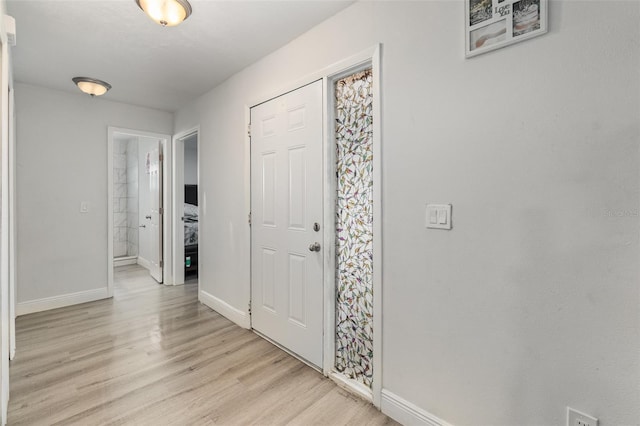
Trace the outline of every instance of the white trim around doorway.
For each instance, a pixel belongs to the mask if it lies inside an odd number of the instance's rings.
[[[324,315],[323,360],[322,371],[324,375],[331,378],[344,388],[372,402],[376,407],[380,408],[382,387],[382,218],[381,99],[381,48],[378,44],[274,91],[257,98],[245,106],[245,125],[249,128],[251,107],[255,106],[318,80],[323,80],[323,152],[324,188],[323,193],[324,249]],[[374,97],[373,106],[373,222],[373,291],[374,297],[373,316],[373,377],[371,390],[363,388],[361,384],[345,377],[335,371],[335,312],[336,308],[335,293],[336,284],[335,269],[335,244],[328,242],[335,242],[335,205],[336,201],[335,162],[334,116],[333,85],[338,79],[368,68],[372,68]],[[250,138],[248,132],[245,138],[245,205],[248,217],[251,211],[251,190],[250,181],[251,157]],[[251,283],[249,279],[248,302],[251,306]],[[247,245],[251,247],[251,235],[249,231]],[[252,264],[249,256],[249,270]]]
[[[325,241],[335,241],[336,195],[337,189],[334,177],[336,172],[335,127],[334,99],[335,95],[335,83],[341,79],[358,72],[371,68],[373,73],[373,238],[373,376],[371,389],[335,371],[335,344],[336,326],[335,322],[336,302],[335,298],[336,276],[331,271],[336,271],[335,256],[335,243],[326,248],[331,252],[325,259],[326,272],[325,277],[325,305],[330,307],[326,312],[325,333],[325,371],[337,383],[366,399],[371,400],[376,407],[380,407],[382,386],[382,212],[381,131],[380,46],[376,46],[353,56],[330,67],[325,78],[326,121],[325,133],[326,163],[325,168],[328,178],[325,194]]]
[[[13,125],[10,108],[10,85],[9,48],[6,36],[6,31],[0,31],[1,69],[0,76],[0,110],[2,114],[0,121],[0,152],[1,171],[0,184],[2,196],[0,202],[1,206],[0,223],[0,353],[2,359],[0,363],[0,423],[5,424],[7,420],[9,393],[9,364],[11,340],[11,328],[9,324],[16,320],[12,315],[11,304],[15,304],[15,298],[10,289],[10,269],[11,265],[10,260],[11,245],[10,230],[13,225],[10,209],[10,185],[14,184],[10,177],[11,163],[10,151],[9,128]]]
[[[162,140],[163,160],[163,254],[163,284],[170,286],[173,282],[172,259],[172,211],[171,207],[172,199],[172,189],[171,185],[172,173],[171,136],[169,135],[109,126],[107,144],[107,217],[107,262],[108,282],[107,289],[108,297],[113,297],[114,279],[113,236],[114,232],[113,219],[113,152],[113,139],[115,134],[121,134],[136,137],[143,137],[156,138]]]

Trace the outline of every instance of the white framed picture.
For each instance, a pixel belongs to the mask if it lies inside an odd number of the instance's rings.
[[[548,0],[465,0],[466,58],[471,57],[538,36],[547,32]]]

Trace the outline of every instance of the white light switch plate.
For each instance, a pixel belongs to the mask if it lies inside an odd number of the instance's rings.
[[[570,407],[567,407],[567,426],[598,426],[598,419],[594,417],[587,414],[581,412]]]
[[[452,220],[451,222],[452,204],[426,204],[426,227],[434,229],[443,229],[448,230],[452,229]]]

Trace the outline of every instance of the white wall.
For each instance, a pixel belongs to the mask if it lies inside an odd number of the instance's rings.
[[[18,302],[29,302],[107,287],[107,126],[113,126],[162,133],[172,133],[172,113],[112,102],[107,99],[95,99],[80,93],[72,94],[24,84],[16,84],[17,138],[17,213],[20,218],[18,229]],[[80,201],[89,201],[89,213],[80,214]]]
[[[563,424],[566,404],[599,417],[601,426],[636,423],[640,417],[639,304],[639,197],[640,3],[632,1],[550,1],[550,34],[469,60],[464,59],[463,1],[360,2],[240,73],[176,113],[175,128],[180,132],[200,124],[202,169],[200,187],[209,205],[201,216],[201,289],[244,312],[249,299],[249,229],[246,222],[244,129],[245,104],[378,42],[383,43],[382,79],[383,149],[383,388],[452,424],[533,425]],[[426,202],[452,202],[454,228],[451,232],[424,229]]]
[[[184,185],[198,185],[197,168],[197,135],[192,137],[185,139],[184,144]]]

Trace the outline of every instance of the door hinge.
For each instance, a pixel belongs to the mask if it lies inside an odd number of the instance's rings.
[[[160,268],[162,268],[164,265],[164,263],[162,259],[159,263]]]
[[[164,157],[163,154],[159,154],[159,161],[162,162]]]
[[[248,305],[248,313],[250,316],[252,311],[251,308],[251,302],[249,302]]]
[[[252,216],[251,212],[249,212],[248,217],[248,223],[250,227],[252,224]]]
[[[159,209],[159,215],[163,215],[164,211],[162,207],[160,208]]]
[[[247,127],[247,135],[250,139],[251,135],[251,124],[248,124]]]

